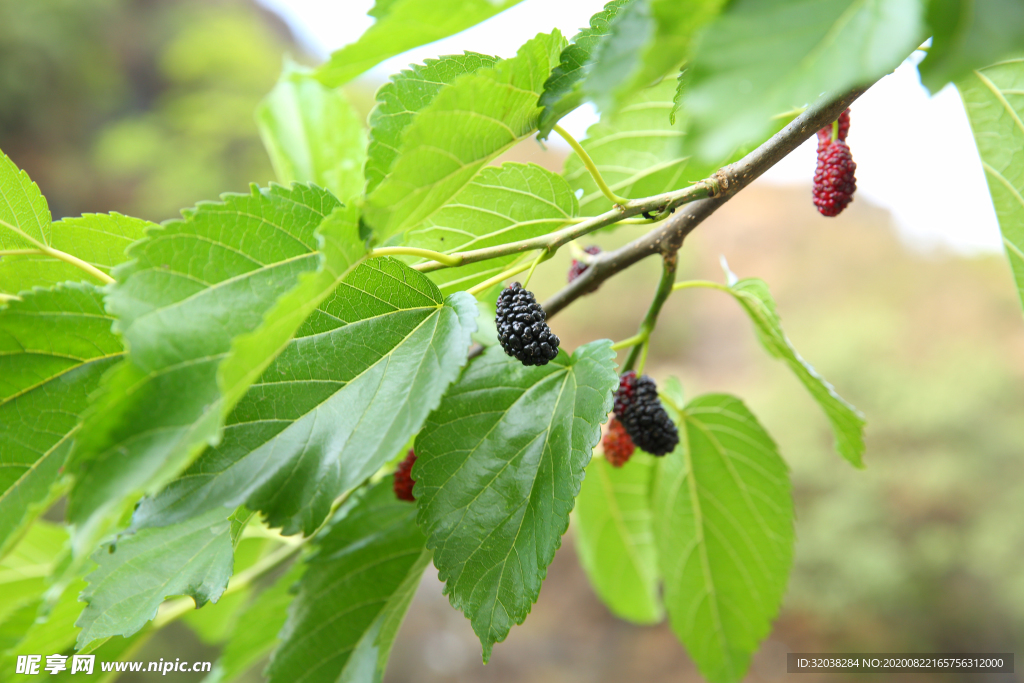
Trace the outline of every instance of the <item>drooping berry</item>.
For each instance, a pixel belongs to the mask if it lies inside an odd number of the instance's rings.
[[[500,344],[507,354],[519,360],[525,365],[545,365],[557,356],[560,339],[552,333],[546,322],[546,314],[531,292],[522,288],[518,282],[513,282],[497,298],[495,321]]]
[[[602,442],[605,459],[612,465],[616,467],[621,467],[628,461],[635,450],[635,446],[621,422],[612,416],[608,424],[608,428]]]
[[[620,376],[620,384],[614,399],[614,412],[616,417],[622,424],[635,446],[653,455],[662,456],[674,450],[679,441],[678,430],[664,409],[657,394],[655,381],[646,375],[638,377],[634,371],[630,371]]]
[[[411,471],[416,459],[414,451],[410,449],[406,457],[398,466],[394,474],[394,479],[393,486],[396,497],[400,500],[411,501],[415,500],[413,493],[414,481],[411,476]]]
[[[571,283],[584,273],[589,268],[589,264],[585,261],[573,259],[566,279]],[[600,254],[602,250],[597,246],[590,246],[584,249],[585,253],[592,255]],[[588,293],[596,292],[600,285],[596,285],[586,291]]]
[[[856,166],[847,143],[842,140],[836,140],[823,145],[819,143],[816,172],[814,176],[813,201],[819,212],[824,216],[833,217],[841,213],[852,200],[856,187],[855,170]]]

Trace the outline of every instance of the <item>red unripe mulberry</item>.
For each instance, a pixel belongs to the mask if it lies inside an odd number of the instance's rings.
[[[407,456],[398,466],[394,474],[394,481],[393,485],[395,494],[399,500],[410,501],[415,501],[413,493],[414,481],[411,476],[411,471],[416,460],[416,456],[413,450],[409,450]]]
[[[813,201],[819,212],[824,216],[833,217],[841,213],[852,200],[856,187],[855,170],[856,166],[847,143],[842,140],[835,140],[823,145],[819,136],[819,144],[816,169],[814,178]]]
[[[621,467],[629,460],[635,449],[634,445],[624,426],[613,416],[608,423],[608,428],[603,438],[602,446],[605,458],[610,464],[616,467]]]

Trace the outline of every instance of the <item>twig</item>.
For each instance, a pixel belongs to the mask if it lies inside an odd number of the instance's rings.
[[[545,302],[543,306],[549,318],[598,285],[642,259],[655,254],[667,255],[678,251],[687,235],[729,199],[752,182],[821,128],[835,121],[841,112],[866,91],[865,87],[855,89],[836,97],[814,104],[779,132],[742,159],[719,170],[712,179],[717,181],[719,191],[711,197],[692,202],[669,218],[663,225],[617,250],[599,254],[581,275]]]

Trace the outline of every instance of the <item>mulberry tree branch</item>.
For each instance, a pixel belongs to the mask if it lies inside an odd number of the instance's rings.
[[[549,318],[601,283],[646,257],[657,254],[668,256],[676,253],[687,235],[734,195],[752,182],[822,128],[836,120],[841,112],[868,89],[864,87],[852,90],[813,105],[759,147],[738,161],[719,170],[710,179],[717,187],[712,197],[692,201],[679,210],[659,227],[617,250],[596,255],[587,269],[576,279],[545,302],[543,306]]]

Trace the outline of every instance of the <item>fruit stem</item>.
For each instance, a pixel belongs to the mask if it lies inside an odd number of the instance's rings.
[[[729,286],[711,281],[697,280],[690,280],[677,283],[673,285],[673,291],[692,288],[701,288],[716,289],[728,292],[734,291]]]
[[[537,265],[542,262],[548,259],[551,255],[547,250],[543,250],[533,261],[525,278],[521,286],[525,289],[527,287]]]
[[[642,339],[642,343],[633,346],[623,366],[623,373],[635,368],[639,357],[639,372],[641,372],[646,359],[650,336],[654,329],[661,309],[673,290],[677,263],[678,259],[677,254],[673,252],[662,257],[663,267],[661,279],[646,315],[641,324],[636,336]]]
[[[594,162],[586,151],[575,138],[559,125],[555,124],[552,130],[558,134],[566,141],[581,160],[589,172],[604,196],[615,205],[623,206],[630,200],[618,196],[608,185]]]
[[[645,341],[643,335],[638,334],[615,343],[611,347],[612,350],[619,350],[635,346],[641,344]]]
[[[538,262],[546,259],[540,258],[546,252],[542,252],[537,258],[532,261],[519,264],[500,273],[466,290],[469,294],[474,296],[494,285],[500,283],[506,279],[524,271],[528,269],[532,269]]]
[[[449,267],[454,267],[462,264],[462,257],[459,255],[450,255],[431,250],[419,248],[397,246],[395,247],[382,247],[371,250],[368,255],[370,257],[400,255],[419,256],[417,257],[428,258]]]

